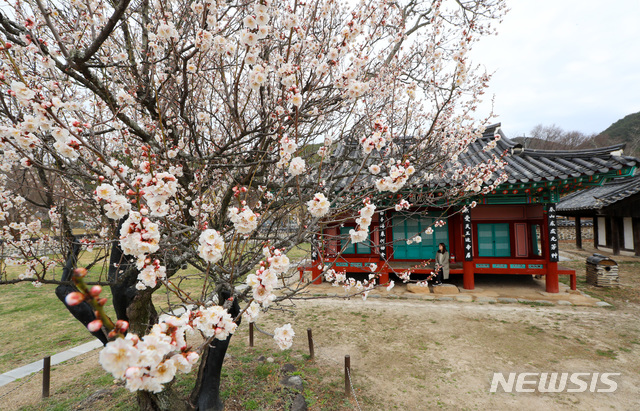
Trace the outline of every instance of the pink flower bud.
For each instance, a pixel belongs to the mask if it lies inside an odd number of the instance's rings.
[[[199,357],[199,354],[195,352],[189,352],[186,357],[187,361],[191,364],[193,365],[194,364],[198,361]]]
[[[98,297],[100,294],[102,290],[102,287],[98,285],[94,285],[90,290],[90,295],[94,297]]]
[[[97,301],[100,306],[102,306],[106,305],[107,301],[108,301],[107,298],[99,298]]]
[[[115,325],[116,329],[117,329],[122,332],[126,332],[128,330],[129,324],[127,321],[122,320],[118,320]]]
[[[65,303],[69,306],[74,306],[79,304],[85,300],[83,299],[85,299],[83,294],[79,292],[72,292],[65,297]]]
[[[87,274],[87,272],[86,268],[81,267],[74,270],[73,275],[74,277],[81,278],[85,277]]]
[[[103,324],[101,320],[97,319],[91,322],[87,325],[87,329],[91,332],[95,332],[101,329]]]
[[[129,379],[138,378],[140,378],[142,375],[141,371],[139,367],[129,367],[125,372],[125,377]]]

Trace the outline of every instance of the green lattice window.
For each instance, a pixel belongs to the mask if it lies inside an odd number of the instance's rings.
[[[370,238],[362,242],[353,244],[350,240],[349,230],[356,228],[354,227],[341,227],[340,231],[341,249],[344,248],[343,254],[371,254],[372,252],[371,248],[372,244]]]
[[[395,214],[392,220],[393,224],[393,255],[395,259],[433,259],[438,248],[438,244],[442,242],[448,247],[448,226],[435,227],[433,223],[439,219],[434,218],[412,215]],[[407,240],[415,239],[419,235],[423,241],[409,244]],[[433,231],[428,234],[425,232],[430,226]]]
[[[500,223],[498,224],[477,224],[478,254],[481,257],[507,257],[511,256],[510,241],[510,229],[508,223]]]

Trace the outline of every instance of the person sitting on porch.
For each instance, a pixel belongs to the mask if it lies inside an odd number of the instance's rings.
[[[436,276],[434,285],[441,285],[444,280],[449,280],[449,254],[446,247],[444,243],[440,243],[438,246],[438,250],[436,253],[435,262]]]

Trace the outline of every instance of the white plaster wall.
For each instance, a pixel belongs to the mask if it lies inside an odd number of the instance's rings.
[[[602,246],[606,245],[606,224],[605,217],[598,217],[598,245],[602,245]]]
[[[634,249],[633,237],[633,233],[632,218],[630,217],[625,217],[623,218],[624,240],[624,244],[623,248],[626,249],[630,250]]]

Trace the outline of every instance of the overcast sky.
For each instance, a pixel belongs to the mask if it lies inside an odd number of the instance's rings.
[[[489,95],[495,95],[495,111],[506,135],[512,137],[530,134],[530,130],[537,124],[549,125],[555,124],[568,131],[575,130],[588,134],[601,132],[614,122],[628,114],[640,111],[640,0],[512,0],[507,2],[511,9],[500,26],[498,36],[485,38],[475,45],[472,55],[473,61],[481,64],[490,72],[496,71],[490,83]]]

